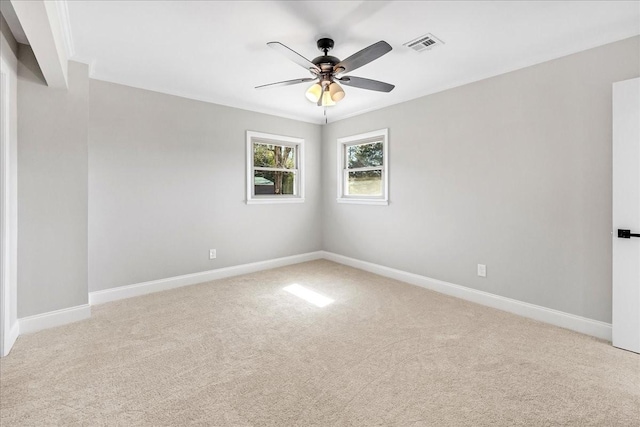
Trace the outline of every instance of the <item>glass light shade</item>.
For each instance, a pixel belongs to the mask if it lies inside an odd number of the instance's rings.
[[[331,99],[331,95],[330,91],[326,90],[322,93],[322,107],[333,106],[337,104]]]
[[[329,89],[330,94],[331,98],[334,102],[337,102],[343,99],[345,95],[344,91],[338,83],[334,82],[330,84]]]
[[[316,83],[309,87],[305,95],[309,101],[316,103],[317,103],[320,98],[323,91],[323,90],[322,86],[318,83]]]

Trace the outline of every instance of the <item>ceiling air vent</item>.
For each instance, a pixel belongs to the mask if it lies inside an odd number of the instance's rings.
[[[418,52],[429,50],[437,46],[444,44],[444,42],[436,37],[432,33],[428,33],[404,44],[403,45],[408,47]]]

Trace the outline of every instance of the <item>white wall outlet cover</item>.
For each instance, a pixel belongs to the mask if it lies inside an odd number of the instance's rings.
[[[216,253],[216,249],[210,249],[209,252],[209,259],[215,259],[217,255]]]
[[[486,265],[482,264],[478,264],[477,267],[477,272],[478,276],[482,277],[486,277]]]

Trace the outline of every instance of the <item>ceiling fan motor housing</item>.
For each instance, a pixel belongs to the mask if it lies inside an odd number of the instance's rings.
[[[320,68],[323,73],[328,72],[333,72],[334,66],[340,62],[340,60],[333,56],[324,55],[314,58],[311,62]]]
[[[327,55],[328,51],[332,49],[334,45],[334,41],[329,38],[322,38],[317,41],[317,48],[325,54],[314,58],[311,62],[315,65],[320,68],[321,72],[317,74],[320,78],[320,82],[322,85],[326,85],[332,82],[335,73],[334,66],[341,62],[339,58],[333,56]]]

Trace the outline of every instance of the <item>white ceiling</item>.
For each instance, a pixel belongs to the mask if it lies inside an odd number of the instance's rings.
[[[337,106],[326,109],[330,122],[408,100],[640,34],[640,1],[442,1],[128,1],[68,1],[70,26],[75,52],[73,59],[92,64],[92,78],[315,123],[324,123],[323,109],[307,101],[304,95],[307,84],[259,90],[253,88],[262,84],[311,76],[308,72],[266,45],[269,41],[279,41],[311,60],[320,54],[315,45],[317,38],[329,36],[335,40],[335,47],[331,54],[342,59],[379,40],[386,40],[393,48],[390,53],[355,71],[352,75],[389,82],[397,86],[390,94],[345,87],[346,97]],[[443,40],[445,45],[423,53],[416,53],[402,44],[429,32]]]

